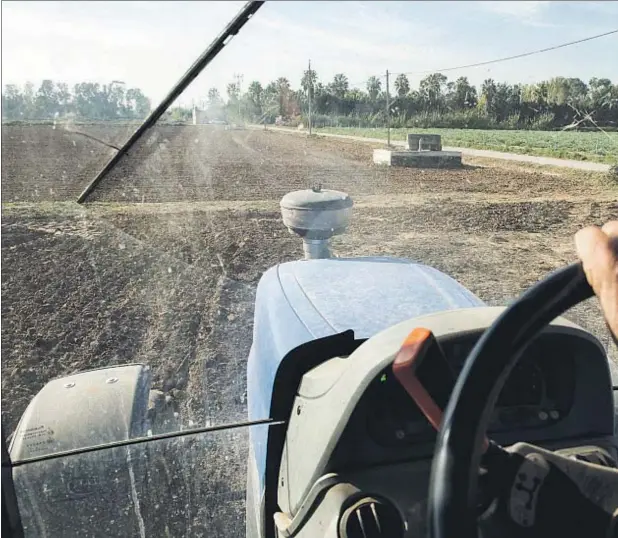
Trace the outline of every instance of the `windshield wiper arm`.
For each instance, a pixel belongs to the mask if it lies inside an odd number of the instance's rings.
[[[10,458],[2,461],[2,470],[15,468],[33,463],[65,458],[71,456],[107,450],[122,447],[155,442],[157,441],[202,434],[255,426],[266,425],[270,427],[283,425],[287,422],[280,420],[276,421],[271,418],[257,420],[223,424],[219,425],[202,427],[157,434],[147,437],[140,437],[132,438],[106,443],[45,454],[40,456],[35,456],[19,460],[11,461]]]
[[[250,1],[242,9],[194,63],[175,85],[169,93],[136,130],[133,134],[93,179],[78,197],[77,202],[81,204],[86,201],[88,197],[94,190],[100,182],[117,164],[123,157],[145,133],[148,129],[152,127],[186,88],[218,54],[230,40],[258,10],[264,3],[264,1]]]

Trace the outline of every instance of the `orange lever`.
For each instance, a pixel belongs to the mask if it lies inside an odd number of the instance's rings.
[[[445,358],[432,332],[424,328],[417,328],[408,334],[395,358],[392,367],[393,373],[399,382],[410,396],[433,427],[439,431],[443,415],[443,411],[419,379],[417,373],[424,360],[443,361],[447,367]],[[490,443],[485,436],[483,443],[483,454],[487,449]]]

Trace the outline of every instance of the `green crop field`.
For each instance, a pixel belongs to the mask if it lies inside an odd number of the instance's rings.
[[[391,129],[391,139],[404,141],[408,132],[441,134],[443,146],[485,149],[512,153],[552,157],[613,164],[618,162],[618,132],[577,132],[555,131],[499,130],[442,129]],[[383,139],[387,138],[386,129],[374,128],[328,128],[316,129],[316,132],[343,134]]]

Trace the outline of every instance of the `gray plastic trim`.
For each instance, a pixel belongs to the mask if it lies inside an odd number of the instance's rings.
[[[330,473],[319,478],[313,485],[307,496],[304,500],[297,513],[292,519],[287,513],[285,517],[276,518],[276,522],[277,528],[281,536],[285,538],[290,538],[294,536],[310,517],[318,501],[321,501],[326,491],[341,481],[339,475],[335,473]],[[283,521],[289,521],[288,525],[283,525]]]
[[[279,476],[284,477],[283,484],[279,481],[279,499],[285,499],[288,510],[292,515],[298,510],[313,484],[324,471],[335,447],[360,398],[376,375],[393,361],[405,337],[416,327],[424,327],[432,331],[437,338],[486,329],[504,311],[505,307],[475,307],[437,313],[407,320],[385,330],[366,341],[345,361],[345,368],[334,368],[327,363],[320,365],[306,375],[300,385],[291,416],[284,448],[282,463],[286,461],[295,462],[294,466],[282,465]],[[595,341],[594,337],[570,321],[560,317],[551,323],[550,327],[575,331]],[[323,390],[316,386],[316,380],[321,377],[321,372],[332,369],[337,378],[333,384],[325,375]],[[318,399],[314,396],[322,393]]]

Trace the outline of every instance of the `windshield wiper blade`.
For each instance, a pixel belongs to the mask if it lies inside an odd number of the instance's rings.
[[[169,93],[136,130],[133,134],[94,178],[78,197],[77,203],[84,203],[101,181],[120,161],[135,144],[159,119],[188,86],[218,54],[230,40],[258,10],[264,3],[264,1],[249,1],[194,63],[175,85]]]

